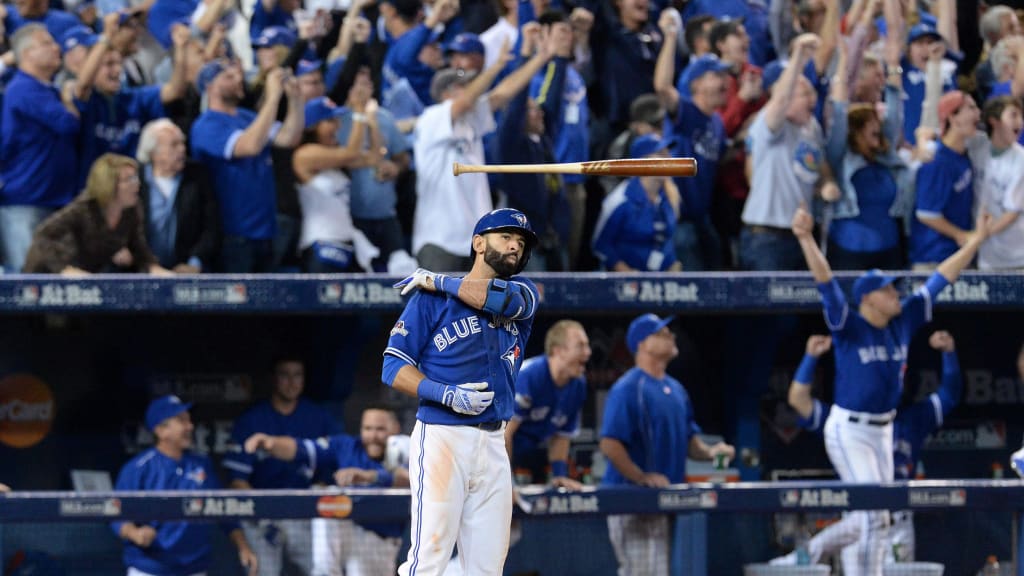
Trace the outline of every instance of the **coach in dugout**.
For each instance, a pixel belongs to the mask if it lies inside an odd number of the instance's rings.
[[[653,314],[645,314],[631,321],[626,336],[627,346],[635,358],[635,366],[614,383],[606,400],[599,448],[611,464],[607,469],[601,485],[631,485],[659,488],[686,481],[686,459],[709,460],[721,455],[730,460],[736,455],[734,447],[725,443],[707,444],[699,437],[701,430],[695,419],[693,407],[684,387],[667,372],[667,366],[678,354],[675,336],[668,327],[672,317],[662,319]],[[610,515],[608,519],[609,536],[619,564],[619,574],[660,576],[669,574],[669,523],[666,515]]]
[[[145,425],[156,437],[156,445],[140,454],[124,465],[118,476],[115,489],[121,491],[180,490],[217,490],[221,487],[209,458],[190,451],[193,444],[193,425],[188,411],[192,404],[184,403],[176,396],[168,395],[153,400],[146,411]],[[116,535],[126,542],[123,557],[128,576],[205,576],[211,564],[211,532],[213,524],[205,522],[152,522],[141,524],[130,522],[116,522],[111,525]],[[248,569],[249,576],[256,576],[257,560],[238,524],[231,522],[220,524],[238,550],[240,563]]]

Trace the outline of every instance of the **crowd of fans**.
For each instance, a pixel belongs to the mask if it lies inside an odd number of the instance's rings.
[[[1021,147],[1024,45],[1017,14],[1007,6],[989,6],[980,18],[981,58],[963,59],[955,0],[686,0],[257,0],[252,4],[219,0],[17,0],[0,8],[5,43],[0,141],[0,263],[6,271],[74,274],[133,271],[161,274],[210,272],[369,271],[405,274],[418,265],[435,270],[467,270],[472,226],[483,213],[504,204],[524,211],[541,240],[530,263],[531,270],[675,271],[803,269],[803,260],[789,221],[802,204],[811,209],[830,260],[837,269],[933,267],[966,242],[981,211],[991,213],[990,236],[977,259],[980,269],[1024,269],[1024,151]],[[696,157],[700,169],[696,178],[591,178],[534,174],[453,176],[452,164],[572,162],[595,159],[656,156]],[[246,27],[249,46],[231,41]]]

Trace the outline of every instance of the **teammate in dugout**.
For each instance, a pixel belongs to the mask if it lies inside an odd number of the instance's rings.
[[[525,360],[515,384],[515,412],[505,431],[506,440],[517,475],[520,469],[529,469],[533,483],[547,483],[547,466],[550,466],[551,485],[576,490],[583,486],[569,476],[568,459],[571,439],[578,434],[581,411],[587,395],[586,364],[592,354],[585,328],[575,320],[559,320],[545,334],[544,355]]]
[[[135,457],[123,466],[116,481],[115,490],[124,491],[157,490],[216,490],[221,488],[210,459],[191,451],[193,426],[188,411],[192,404],[183,403],[177,396],[168,395],[155,399],[147,409],[144,422],[156,438],[156,445]],[[128,576],[204,576],[211,565],[211,532],[213,524],[205,522],[152,522],[141,524],[125,521],[111,524],[113,531],[126,542],[123,557]],[[220,525],[238,550],[240,563],[248,569],[249,576],[256,576],[258,561],[237,522],[225,522]]]
[[[484,215],[475,225],[471,243],[474,265],[464,278],[449,277],[421,269],[397,284],[404,294],[415,291],[391,333],[384,355],[382,381],[420,401],[410,449],[411,517],[411,546],[406,560],[399,569],[400,576],[430,576],[443,574],[457,542],[461,572],[476,576],[501,575],[509,544],[513,496],[510,465],[503,432],[514,411],[514,385],[540,296],[532,282],[518,275],[525,266],[538,240],[523,212],[501,208]]]
[[[389,453],[394,445],[391,440],[399,431],[398,419],[391,410],[368,408],[362,413],[359,437],[341,434],[315,439],[308,439],[255,433],[244,441],[245,452],[251,454],[265,453],[274,458],[310,468],[317,480],[339,486],[408,487],[409,481],[407,463]],[[312,576],[392,576],[396,570],[395,562],[401,543],[402,524],[360,523],[350,521],[318,518],[312,521]]]
[[[822,297],[826,324],[833,336],[836,362],[834,405],[825,424],[826,451],[840,478],[848,483],[880,483],[894,480],[893,447],[893,421],[903,386],[902,367],[906,360],[908,344],[920,326],[931,320],[933,302],[942,290],[957,279],[961,271],[968,266],[987,237],[992,217],[983,211],[978,217],[975,229],[957,251],[941,263],[926,283],[901,302],[893,278],[873,269],[858,277],[853,288],[853,301],[858,308],[851,308],[813,236],[813,218],[802,205],[792,218],[792,228]],[[863,533],[868,536],[858,542],[857,559],[844,564],[844,574],[881,574],[890,519],[887,511],[859,511]]]
[[[915,478],[915,469],[921,449],[927,437],[942,425],[945,418],[958,403],[962,389],[961,371],[955,351],[955,341],[948,332],[939,330],[930,335],[929,345],[942,353],[942,375],[941,384],[937,391],[914,403],[901,406],[897,411],[893,426],[894,442],[893,460],[896,480],[911,480]],[[822,403],[810,394],[818,358],[831,348],[832,338],[828,336],[814,335],[808,338],[805,355],[790,385],[787,402],[800,415],[797,425],[810,431],[820,432],[831,411],[831,405]],[[848,514],[840,521],[829,526],[810,539],[807,546],[808,560],[812,565],[840,550],[845,554],[856,554],[856,546],[851,546],[864,536],[859,515]],[[912,511],[893,512],[893,523],[886,548],[886,563],[899,562],[913,562],[915,558],[915,539]],[[795,551],[771,561],[772,565],[792,565],[798,563],[798,553]]]
[[[695,419],[691,402],[684,387],[667,372],[668,364],[679,354],[674,335],[668,327],[673,317],[661,318],[652,314],[645,314],[633,320],[627,329],[626,343],[637,364],[614,383],[606,400],[599,447],[610,463],[602,481],[604,485],[636,485],[659,488],[686,481],[686,456],[698,460],[711,460],[721,455],[730,460],[735,456],[735,447],[721,442],[709,446],[699,436],[701,430]],[[669,521],[666,515],[610,515],[608,519],[609,537],[618,560],[620,576],[660,576],[669,574]]]

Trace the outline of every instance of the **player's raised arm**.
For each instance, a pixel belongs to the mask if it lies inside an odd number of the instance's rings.
[[[272,457],[280,460],[289,461],[295,459],[297,452],[297,441],[293,438],[286,436],[273,436],[262,433],[256,433],[249,437],[244,444],[244,449],[246,453],[254,453],[261,451],[268,453]]]
[[[790,384],[787,397],[788,404],[804,419],[808,419],[813,415],[814,407],[814,400],[811,394],[811,386],[814,380],[814,373],[819,357],[831,348],[832,337],[821,335],[812,335],[807,339],[805,354]]]
[[[799,243],[809,269],[814,277],[816,283],[821,284],[830,282],[833,276],[830,266],[818,246],[813,236],[813,218],[802,202],[793,217],[791,227]]]

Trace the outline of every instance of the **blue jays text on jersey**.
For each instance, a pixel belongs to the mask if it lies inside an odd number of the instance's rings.
[[[836,280],[818,285],[822,298],[826,324],[832,333],[835,349],[836,368],[835,373],[835,404],[848,410],[878,414],[894,410],[898,405],[903,383],[903,372],[908,344],[919,327],[931,319],[933,300],[949,283],[941,274],[936,273],[913,294],[902,301],[902,313],[893,319],[883,328],[876,328],[861,317],[856,307],[851,307]]]
[[[478,416],[458,415],[443,405],[421,399],[417,419],[429,424],[474,424],[482,422],[511,420],[514,408],[514,386],[532,326],[534,312],[539,298],[536,287],[530,280],[517,276],[510,279],[532,295],[531,310],[524,311],[520,320],[512,320],[474,309],[459,300],[444,293],[416,292],[409,301],[399,320],[393,327],[385,353],[418,368],[427,378],[444,384],[457,385],[469,382],[486,382],[495,394],[492,405]]]

